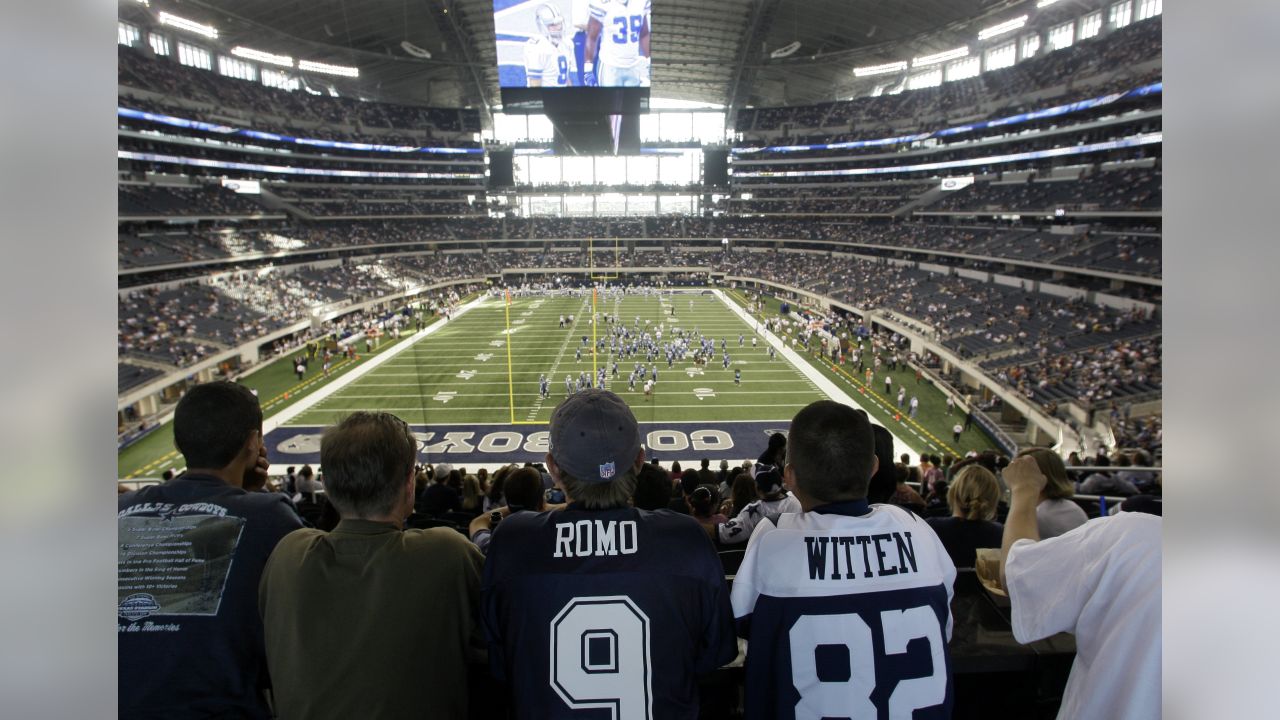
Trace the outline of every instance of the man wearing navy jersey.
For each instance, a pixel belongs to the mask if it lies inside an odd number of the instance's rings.
[[[804,511],[764,521],[754,530],[733,587],[732,602],[740,633],[748,639],[745,710],[747,718],[950,718],[953,698],[948,647],[952,621],[949,608],[956,571],[943,545],[925,521],[893,505],[867,504],[868,483],[878,467],[873,430],[864,412],[830,401],[818,401],[799,411],[789,427],[784,483],[798,498]]]
[[[482,614],[495,675],[511,685],[518,717],[524,718],[575,718],[591,708],[619,720],[634,718],[697,718],[699,706],[697,676],[714,670],[736,657],[736,643],[723,568],[705,532],[693,519],[664,511],[642,511],[628,505],[645,458],[635,417],[620,397],[606,390],[592,388],[565,399],[552,415],[546,464],[552,477],[568,498],[565,510],[510,515],[494,530],[482,580]]]

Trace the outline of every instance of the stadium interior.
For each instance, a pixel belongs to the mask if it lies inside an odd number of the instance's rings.
[[[516,420],[546,424],[566,370],[595,374],[597,312],[655,325],[686,313],[742,360],[742,378],[766,377],[775,346],[784,351],[776,408],[734,415],[731,404],[752,396],[729,377],[702,381],[702,369],[663,371],[664,387],[701,386],[657,395],[650,417],[727,426],[731,417],[787,421],[801,405],[779,388],[794,381],[798,398],[817,399],[831,385],[860,403],[912,454],[1015,456],[1022,447],[1052,447],[1079,478],[1105,464],[1147,467],[1141,492],[1159,494],[1162,400],[1162,0],[744,0],[657,2],[652,13],[652,76],[634,153],[576,154],[566,151],[565,128],[545,115],[504,111],[494,17],[497,0],[264,2],[245,0],[118,0],[118,479],[130,489],[182,469],[168,424],[185,389],[215,379],[237,379],[258,393],[272,431],[314,428],[335,413],[371,404],[354,394],[408,356],[416,365],[405,385],[416,430]],[[1005,618],[975,590],[957,600],[955,717],[1052,717],[1057,712],[1075,645],[1060,638],[1022,647],[1013,641]],[[703,717],[742,717],[741,661],[703,680]],[[554,363],[520,365],[520,341],[541,332],[556,336]],[[1080,492],[1074,499],[1091,517],[1107,514],[1127,492]],[[538,457],[426,458],[489,470]],[[493,390],[467,398],[474,366],[493,373]],[[660,456],[692,468],[701,457],[696,444]],[[721,343],[705,373],[730,370],[729,352]],[[314,457],[273,455],[273,473]],[[456,518],[422,517],[417,526],[468,526]],[[536,378],[547,374],[553,401],[542,404]],[[515,333],[516,309],[539,329]],[[579,334],[590,357],[569,362]],[[742,551],[723,550],[729,577]],[[719,454],[739,465],[759,452]],[[480,677],[476,693],[502,694]],[[575,313],[592,321],[561,329]],[[627,403],[649,402],[633,388]]]

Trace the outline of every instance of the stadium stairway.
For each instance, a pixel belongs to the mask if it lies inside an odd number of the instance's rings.
[[[903,205],[891,211],[890,215],[895,218],[899,218],[908,216],[915,211],[933,204],[947,194],[947,191],[943,191],[940,187],[935,187],[912,199]]]
[[[303,210],[298,206],[290,203],[285,200],[264,187],[261,191],[259,198],[262,204],[270,209],[283,211],[296,218],[309,221],[315,221],[316,217]]]

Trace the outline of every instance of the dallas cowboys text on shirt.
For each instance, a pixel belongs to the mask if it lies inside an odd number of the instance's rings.
[[[810,580],[848,580],[917,572],[915,551],[910,531],[867,535],[839,536],[805,536],[805,541]]]
[[[633,520],[624,521],[580,520],[575,522],[557,523],[553,557],[558,558],[566,557],[611,556],[633,554],[637,552],[637,523]]]

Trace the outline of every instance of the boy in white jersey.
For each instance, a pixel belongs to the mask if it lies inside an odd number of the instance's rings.
[[[605,87],[631,87],[650,86],[650,0],[592,0],[584,56],[584,84]]]
[[[872,427],[864,412],[827,400],[811,403],[797,414],[789,427],[784,482],[800,501],[804,512],[763,520],[751,536],[745,557],[733,583],[731,598],[740,633],[750,641],[746,665],[746,717],[785,719],[831,717],[950,718],[954,698],[948,646],[952,622],[949,607],[956,570],[940,540],[924,520],[892,505],[868,505],[867,486],[878,465]]]
[[[544,3],[535,10],[535,19],[540,35],[529,40],[524,47],[524,62],[528,87],[569,87],[577,75],[577,65],[572,46],[564,41],[565,20],[559,9],[549,3]]]

